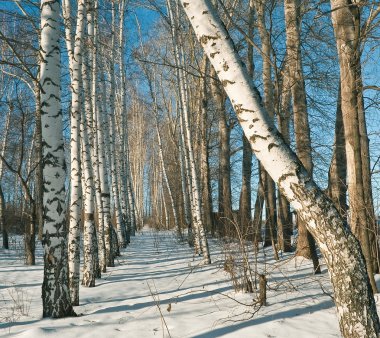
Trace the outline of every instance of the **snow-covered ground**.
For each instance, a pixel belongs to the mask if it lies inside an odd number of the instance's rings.
[[[316,338],[341,337],[332,300],[329,294],[331,290],[325,266],[322,266],[322,275],[313,277],[311,264],[307,261],[285,256],[279,263],[272,260],[270,247],[259,254],[258,270],[266,273],[268,282],[268,305],[259,309],[252,304],[257,295],[234,291],[230,276],[224,269],[224,263],[232,246],[216,240],[211,240],[212,265],[203,266],[199,257],[194,258],[191,249],[184,243],[177,243],[174,233],[154,231],[146,228],[134,237],[131,244],[116,261],[116,267],[109,268],[94,288],[80,288],[80,306],[74,308],[79,317],[60,319],[42,319],[41,288],[43,269],[40,248],[38,252],[37,266],[28,267],[23,265],[22,250],[18,241],[12,243],[12,250],[0,250],[0,336],[31,337],[98,337],[102,338],[117,337],[195,337],[199,338],[214,337],[289,337]]]

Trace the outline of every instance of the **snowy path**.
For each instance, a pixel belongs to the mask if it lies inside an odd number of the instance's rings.
[[[217,337],[287,337],[315,338],[340,337],[335,312],[330,298],[324,294],[319,284],[326,285],[327,273],[318,278],[310,276],[311,269],[309,263],[295,266],[294,261],[276,268],[267,264],[269,288],[273,289],[268,291],[268,306],[262,308],[254,317],[250,318],[253,308],[241,305],[233,299],[248,305],[252,302],[252,295],[234,292],[228,277],[223,270],[224,256],[216,242],[212,242],[212,251],[213,265],[201,267],[199,258],[193,259],[191,250],[184,243],[179,244],[172,233],[146,230],[132,239],[132,243],[117,261],[115,268],[109,268],[101,280],[97,280],[97,288],[81,288],[80,293],[81,305],[75,308],[80,317],[54,320],[41,319],[40,285],[42,278],[42,263],[39,257],[37,267],[25,267],[17,256],[19,251],[0,251],[0,336],[31,337],[59,336],[59,338],[72,337],[98,337],[102,338],[115,337],[194,337],[198,338]],[[15,309],[14,302],[10,300],[12,293],[14,299],[17,294],[22,295],[25,304],[29,306],[28,316],[21,316]],[[244,321],[228,321],[229,318],[235,320],[244,318]]]

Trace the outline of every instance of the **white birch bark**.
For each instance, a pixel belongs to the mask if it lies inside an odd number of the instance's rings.
[[[81,184],[80,125],[82,105],[81,91],[82,87],[82,51],[84,27],[85,5],[84,0],[79,0],[77,12],[77,22],[74,43],[73,43],[71,29],[66,29],[66,43],[69,54],[69,63],[71,78],[71,115],[70,120],[71,124],[70,135],[70,154],[71,162],[70,185],[70,199],[68,245],[69,283],[72,305],[79,305],[80,264],[80,230],[82,197]],[[63,9],[65,25],[70,27],[71,16],[69,4],[70,0],[65,0],[63,4]],[[70,48],[74,45],[74,50],[70,53]]]
[[[43,171],[44,193],[43,199],[44,213],[44,225],[42,239],[44,250],[44,276],[42,288],[43,317],[59,318],[75,314],[72,307],[68,285],[67,256],[67,249],[65,225],[65,165],[62,126],[62,116],[60,96],[60,72],[59,19],[60,6],[59,1],[54,1],[41,0],[41,53],[40,76],[42,112],[41,110],[43,157]]]
[[[92,162],[94,178],[95,192],[98,215],[98,232],[97,234],[98,246],[99,270],[96,277],[100,277],[100,272],[106,272],[106,265],[107,267],[106,256],[105,241],[101,194],[101,188],[99,168],[99,158],[98,145],[99,143],[97,131],[97,114],[100,104],[98,92],[98,69],[97,65],[98,59],[97,36],[97,30],[98,2],[96,1],[87,0],[87,29],[90,51],[87,53],[88,57],[88,61],[87,72],[83,72],[83,77],[85,94],[86,116],[91,132],[89,135],[89,142],[92,146]],[[88,79],[87,86],[84,80],[85,76]]]
[[[101,62],[99,70],[100,74],[101,90],[100,94],[101,100],[97,108],[96,113],[97,120],[96,129],[98,140],[98,150],[99,172],[99,177],[101,188],[101,202],[102,208],[100,214],[103,220],[106,255],[106,261],[107,267],[114,267],[114,260],[112,244],[112,229],[110,207],[110,191],[108,178],[106,158],[109,152],[110,145],[109,144],[109,130],[107,116],[106,82],[104,74],[103,64]]]
[[[116,142],[118,138],[116,132],[116,115],[115,98],[116,88],[114,64],[116,60],[115,56],[116,46],[115,32],[116,24],[115,4],[112,1],[112,12],[111,35],[110,67],[110,93],[109,97],[110,109],[108,116],[109,126],[109,130],[108,135],[110,148],[109,155],[109,161],[111,170],[110,172],[112,192],[116,222],[116,229],[119,247],[126,248],[126,240],[124,234],[124,226],[120,201],[119,186],[117,171],[118,171],[116,157]]]
[[[94,182],[91,161],[91,151],[88,134],[88,130],[89,130],[84,110],[82,108],[81,123],[81,130],[82,164],[82,175],[83,205],[84,209],[83,230],[83,270],[82,285],[89,287],[95,287],[95,279],[97,276],[98,264],[96,255],[97,241],[94,210],[95,202],[94,197]]]
[[[124,36],[125,14],[126,0],[121,0],[119,4],[120,19],[119,36],[119,52],[118,54],[120,90],[120,119],[121,124],[119,129],[120,131],[120,145],[119,149],[121,166],[120,171],[120,182],[121,204],[123,216],[123,220],[127,227],[125,236],[127,245],[130,241],[131,223],[131,213],[130,200],[128,196],[127,174],[130,170],[129,168],[130,164],[129,160],[129,156],[125,156],[125,153],[129,155],[128,142],[128,138],[127,109],[126,93],[125,64],[124,58],[125,52],[125,40]]]
[[[267,171],[278,185],[280,190],[288,199],[318,243],[328,268],[335,293],[334,298],[336,305],[341,331],[344,337],[377,337],[380,331],[379,319],[376,310],[376,306],[366,270],[365,261],[358,242],[349,230],[345,227],[344,222],[331,201],[322,192],[309,175],[300,161],[286,144],[270,120],[267,113],[260,100],[253,85],[234,48],[232,41],[214,10],[207,0],[194,0],[190,2],[183,0],[182,4],[198,38],[215,69],[232,103],[244,132],[251,144],[252,149]]]

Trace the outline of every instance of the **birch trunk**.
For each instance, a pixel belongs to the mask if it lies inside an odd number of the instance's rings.
[[[91,126],[91,132],[89,136],[89,142],[93,145],[92,150],[92,161],[94,177],[95,193],[97,207],[98,225],[98,231],[97,235],[98,245],[99,269],[96,277],[100,278],[101,272],[106,272],[107,261],[106,260],[105,237],[105,229],[102,214],[103,216],[103,211],[101,193],[99,149],[99,139],[97,131],[98,112],[100,105],[98,91],[98,68],[97,27],[98,5],[97,1],[93,2],[88,0],[86,4],[87,22],[87,29],[89,50],[87,53],[88,59],[88,63],[83,74],[83,81],[85,97],[86,111],[86,117],[88,122]]]
[[[98,246],[96,233],[94,208],[95,204],[94,195],[94,182],[91,161],[91,149],[89,141],[88,130],[91,130],[91,125],[88,124],[84,110],[82,108],[81,123],[81,136],[82,158],[81,156],[83,182],[82,182],[84,214],[83,225],[83,270],[82,285],[89,287],[95,287],[95,278],[99,276],[100,272],[99,271],[97,253],[97,246]]]
[[[78,1],[77,18],[77,22],[74,40],[73,39],[73,32],[70,25],[71,19],[71,15],[69,1],[65,0],[63,3],[63,9],[66,32],[66,43],[68,51],[71,80],[71,105],[70,154],[71,162],[70,185],[70,199],[68,245],[68,253],[69,283],[72,306],[79,305],[80,264],[80,228],[82,205],[81,179],[80,132],[80,125],[82,105],[81,102],[82,78],[81,74],[82,70],[82,50],[84,27],[85,5],[84,0]]]
[[[111,180],[112,194],[114,205],[116,224],[117,240],[118,238],[119,247],[126,248],[126,241],[124,227],[124,223],[122,217],[122,213],[120,201],[119,186],[117,171],[118,172],[116,156],[116,142],[118,138],[115,133],[116,129],[116,116],[115,97],[116,89],[114,64],[116,60],[115,56],[116,44],[115,32],[116,22],[115,4],[112,1],[112,12],[111,35],[110,67],[110,93],[109,97],[110,107],[110,111],[108,115],[109,127],[109,131],[108,135],[110,148],[109,155],[109,161],[111,170],[110,174]]]
[[[335,295],[334,295],[340,327],[343,336],[347,338],[368,337],[375,338],[380,332],[380,325],[375,302],[366,270],[365,261],[358,242],[352,234],[346,227],[343,220],[332,203],[322,192],[312,179],[300,161],[287,145],[274,126],[257,94],[257,90],[253,85],[236,52],[231,39],[214,10],[208,1],[197,0],[190,2],[182,1],[183,6],[198,38],[215,69],[231,101],[245,134],[249,140],[253,151],[295,209],[317,241],[327,264]]]
[[[96,110],[96,130],[98,142],[99,177],[101,189],[101,205],[102,209],[100,210],[99,215],[102,219],[104,226],[105,250],[107,267],[114,267],[114,260],[112,244],[112,229],[110,209],[110,195],[106,159],[106,155],[109,151],[109,135],[107,135],[108,127],[108,121],[105,120],[106,110],[106,84],[104,74],[103,67],[99,67],[101,87],[101,99]]]
[[[75,314],[71,302],[68,284],[67,257],[67,249],[65,223],[65,165],[62,128],[62,115],[60,97],[60,59],[59,36],[59,16],[60,8],[59,1],[50,1],[42,0],[41,5],[41,54],[40,77],[42,110],[41,111],[43,155],[44,207],[44,228],[43,233],[44,261],[44,278],[42,287],[43,317],[61,318]]]
[[[127,172],[130,172],[130,168],[128,142],[128,127],[126,115],[127,115],[126,87],[125,74],[125,63],[124,59],[125,51],[124,31],[125,19],[125,13],[126,1],[124,0],[120,0],[120,17],[119,40],[119,64],[120,98],[121,103],[120,118],[121,123],[120,130],[121,137],[120,154],[122,158],[121,162],[120,181],[121,202],[123,215],[123,219],[126,225],[126,244],[130,244],[131,224],[131,213],[130,200],[128,197],[128,186],[127,182],[128,178]],[[127,152],[128,156],[122,154]]]
[[[36,212],[36,216],[38,227],[38,239],[42,241],[43,225],[44,221],[43,220],[43,178],[42,147],[42,141],[41,108],[41,95],[39,82],[39,74],[34,86],[34,91],[36,107],[35,112],[36,119],[35,134],[35,160],[37,164],[36,170],[35,181],[35,194]]]

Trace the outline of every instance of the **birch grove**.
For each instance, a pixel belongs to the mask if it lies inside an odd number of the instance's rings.
[[[375,303],[380,266],[379,235],[380,213],[380,121],[378,117],[380,102],[377,55],[380,30],[380,6],[375,2],[333,0],[329,2],[289,0],[211,0],[149,1],[105,0],[41,1],[40,11],[22,2],[11,2],[0,8],[0,221],[3,254],[18,248],[24,265],[40,265],[41,246],[43,250],[42,315],[49,318],[76,316],[76,306],[84,305],[82,297],[98,290],[95,286],[113,287],[115,274],[130,267],[130,257],[137,254],[134,245],[142,242],[146,232],[154,235],[156,255],[161,254],[158,230],[183,247],[184,257],[190,257],[188,276],[216,268],[229,277],[235,292],[246,292],[252,303],[248,312],[255,317],[265,305],[270,313],[280,288],[272,287],[278,282],[273,272],[291,261],[306,271],[305,276],[319,282],[327,272],[340,330],[344,338],[377,337],[380,333],[380,325]],[[167,247],[167,260],[173,260],[177,254]],[[141,270],[141,282],[151,277]],[[150,291],[155,301],[158,288]],[[321,283],[323,295],[329,294]]]

